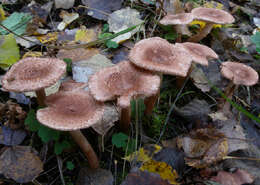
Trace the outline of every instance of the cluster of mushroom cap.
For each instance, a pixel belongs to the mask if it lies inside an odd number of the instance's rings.
[[[185,25],[190,23],[194,20],[200,20],[206,22],[206,26],[197,34],[193,36],[188,39],[188,42],[198,42],[208,35],[213,27],[214,24],[230,24],[234,22],[235,20],[233,16],[227,12],[222,10],[212,8],[208,8],[200,7],[192,10],[191,13],[184,13],[172,15],[171,14],[167,15],[161,20],[160,21],[161,24],[166,25]]]

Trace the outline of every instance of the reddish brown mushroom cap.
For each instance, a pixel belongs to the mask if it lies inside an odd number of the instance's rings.
[[[174,46],[167,41],[158,37],[152,37],[154,38],[144,39],[140,41],[134,46],[130,52],[129,57],[130,61],[136,65],[142,68],[153,71],[167,74],[180,76],[185,77],[191,65],[192,59],[188,53],[183,48]]]
[[[202,65],[208,65],[208,59],[217,59],[218,57],[218,55],[210,48],[204,45],[199,44],[190,42],[187,42],[183,43],[177,43],[176,46],[179,47],[183,47],[189,53],[192,58],[192,60],[196,63],[198,63]]]
[[[76,130],[89,127],[95,124],[101,120],[103,115],[104,109],[103,103],[97,101],[90,95],[88,91],[79,90],[77,91],[64,91],[56,93],[51,95],[46,98],[46,103],[48,107],[37,111],[37,117],[38,121],[44,125],[54,129],[68,131]]]
[[[66,71],[66,64],[64,61],[54,58],[36,58],[26,58],[21,60],[13,65],[10,70],[6,73],[2,80],[3,88],[9,91],[20,92],[35,91],[43,88],[48,87],[56,83],[59,79]]]
[[[191,14],[192,14],[194,19],[205,21],[213,23],[222,24],[229,24],[234,22],[235,20],[233,16],[227,12],[222,10],[212,8],[208,8],[200,7],[192,10]]]
[[[96,73],[90,78],[89,85],[90,92],[96,100],[100,101],[104,101],[113,100],[118,98],[118,105],[123,108],[130,106],[130,101],[132,97],[148,97],[153,95],[157,93],[159,89],[160,85],[160,77],[157,75],[145,70],[138,68],[129,62],[128,61],[124,61],[112,67],[106,68]]]
[[[238,85],[242,85],[251,86],[257,83],[258,81],[258,73],[252,68],[244,64],[239,63],[235,62],[223,62],[221,65],[221,74],[226,78],[233,81],[234,84]]]
[[[193,21],[193,17],[191,13],[182,13],[178,14],[170,14],[166,15],[163,19],[160,20],[160,24],[167,25],[173,25],[184,24],[188,24],[192,22]]]

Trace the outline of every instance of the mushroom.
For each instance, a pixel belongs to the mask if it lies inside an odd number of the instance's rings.
[[[38,104],[41,106],[44,106],[45,93],[44,88],[48,87],[56,83],[66,71],[66,64],[64,61],[54,58],[39,58],[34,57],[30,58],[26,58],[21,60],[14,64],[11,68],[5,75],[2,80],[2,85],[5,90],[16,92],[21,92],[36,91]]]
[[[160,20],[160,24],[165,25],[172,25],[174,29],[175,29],[178,34],[185,34],[189,36],[191,35],[187,27],[187,25],[193,21],[193,17],[191,13],[180,13],[178,14],[170,14],[166,15],[163,19]],[[181,36],[178,36],[177,42],[181,42]]]
[[[244,64],[233,62],[227,61],[229,62],[223,62],[221,65],[221,74],[226,78],[230,80],[231,80],[229,84],[225,90],[225,96],[229,98],[232,98],[232,96],[235,90],[238,86],[239,85],[253,86],[254,85],[258,82],[258,77],[259,79],[258,73],[252,68]],[[224,112],[228,111],[230,106],[229,103],[225,102],[223,106],[223,108]]]
[[[162,79],[162,74],[166,74],[184,77],[186,76],[188,72],[191,65],[192,59],[187,51],[182,47],[178,47],[169,43],[167,40],[156,37],[144,39],[135,44],[135,45],[130,52],[129,57],[130,61],[139,67],[155,72],[160,74]],[[148,115],[152,113],[152,110],[157,99],[159,95],[159,90],[158,94],[149,98],[145,100],[146,108],[145,113]]]
[[[213,28],[214,24],[230,24],[234,22],[235,20],[233,16],[227,12],[222,10],[211,8],[206,8],[200,7],[192,10],[191,13],[194,19],[199,20],[205,21],[206,23],[205,27],[197,34],[193,36],[188,39],[188,42],[198,42],[204,38],[210,33],[212,28]]]
[[[70,131],[72,137],[82,150],[87,158],[91,168],[98,168],[99,164],[98,159],[93,149],[87,140],[81,132],[80,129],[87,128],[99,122],[102,117],[104,111],[104,107],[103,103],[96,101],[88,92],[81,89],[76,90],[78,91],[61,91],[46,97],[45,104],[46,102],[47,107],[37,111],[37,120],[42,124],[48,127],[58,130],[66,131]]]
[[[123,61],[118,64],[114,66],[103,69],[91,76],[89,82],[89,86],[90,92],[97,101],[105,102],[105,101],[117,99],[117,103],[121,110],[120,127],[124,132],[128,132],[130,123],[131,113],[130,101],[132,98],[143,97],[149,97],[154,95],[158,92],[160,85],[160,77],[157,75],[145,70],[138,68],[129,62],[127,61]]]
[[[192,59],[193,62],[196,63],[206,66],[208,66],[208,60],[211,59],[217,59],[218,57],[218,55],[210,48],[204,45],[196,43],[188,42],[184,42],[186,43],[178,43],[174,44],[178,47],[181,47],[185,49],[190,55]],[[180,77],[177,81],[177,86],[181,87],[186,78]],[[193,64],[190,68],[187,76],[189,76],[193,69],[193,67],[194,69]]]

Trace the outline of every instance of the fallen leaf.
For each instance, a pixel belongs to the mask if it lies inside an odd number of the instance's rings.
[[[77,30],[76,34],[75,35],[75,41],[78,42],[83,43],[87,43],[93,41],[97,39],[97,33],[96,35],[95,30],[91,29],[82,29],[84,28]]]
[[[17,37],[15,38],[17,43],[26,48],[30,48],[38,44],[40,44],[39,40],[35,37],[33,36],[23,36],[23,38]],[[24,40],[27,39],[30,40],[30,41]],[[25,39],[23,39],[24,37]],[[30,42],[31,40],[32,42]]]
[[[122,7],[122,4],[123,0],[115,0],[111,1],[103,0],[82,0],[82,3],[88,7],[90,7],[90,8],[87,13],[90,16],[97,19],[102,20],[106,20],[108,19],[108,15],[113,12],[113,11],[118,10]]]
[[[223,185],[240,185],[249,183],[253,183],[254,179],[249,173],[243,170],[238,169],[235,173],[231,173],[223,171],[219,171],[217,175],[217,176],[211,178],[211,180],[222,184]]]
[[[221,160],[227,155],[228,151],[228,143],[227,139],[223,134],[216,130],[217,129],[211,128],[212,129],[206,128],[208,129],[198,129],[194,131],[191,131],[188,135],[181,137],[180,136],[177,140],[178,147],[183,149],[186,157],[185,160],[187,165],[197,168],[203,168],[208,166]]]
[[[204,100],[200,100],[196,98],[194,99],[184,106],[180,108],[175,108],[176,113],[185,118],[188,120],[207,120],[208,115],[210,112],[210,105]]]
[[[224,121],[228,120],[228,119],[223,112],[219,111],[217,112],[216,112],[208,114],[212,119],[214,121],[221,120],[219,121]]]
[[[2,144],[8,146],[13,146],[18,145],[22,143],[26,136],[26,132],[24,130],[20,129],[12,129],[8,127],[4,126],[3,126],[1,127],[0,128],[0,144]]]
[[[37,22],[38,25],[40,23],[45,24],[48,17],[48,12],[44,9],[43,9],[41,4],[37,3],[33,2],[35,3],[31,3],[28,5],[24,6],[21,10],[22,12],[30,14],[33,16],[33,22]]]
[[[64,50],[62,49],[58,51],[57,56],[59,58],[63,60],[63,59],[67,58],[71,59],[73,63],[76,62],[77,62],[90,59],[93,56],[99,53],[99,50],[95,48],[87,48],[89,49],[81,48],[76,48],[78,49]]]
[[[84,82],[84,83],[88,82],[89,77],[92,75],[96,72],[106,67],[110,67],[114,65],[112,62],[103,55],[99,54],[93,56],[87,60],[82,61],[74,63],[73,64],[72,68],[73,78],[76,82]]]
[[[109,15],[108,20],[109,27],[109,31],[112,32],[117,33],[121,31],[131,27],[142,23],[143,21],[141,18],[140,13],[136,10],[135,10],[128,7],[120,10],[118,10]],[[140,25],[133,30],[124,34],[121,35],[111,40],[118,43],[119,43],[129,39],[133,35],[139,31],[143,30],[144,28]]]
[[[5,35],[0,35],[0,67],[3,68],[9,67],[13,64],[17,62],[20,58],[19,48],[18,47],[16,43],[16,41],[13,35],[13,34],[9,33],[11,34]]]
[[[20,183],[27,183],[31,181],[39,175],[43,170],[43,164],[39,157],[35,154],[38,153],[32,148],[28,146],[14,146],[8,148],[1,154],[0,159],[0,173],[4,175],[7,178],[11,178],[17,182]]]
[[[145,171],[137,170],[133,172],[131,172],[129,173],[126,178],[122,183],[121,185],[170,185],[170,184],[167,180],[163,180],[158,174],[152,173]]]
[[[9,92],[9,98],[13,98],[14,99],[19,103],[27,105],[30,103],[31,103],[30,98],[28,98],[22,93]]]
[[[191,73],[190,76],[193,82],[193,84],[203,92],[209,92],[210,90],[210,84],[209,86],[208,81],[202,69],[197,67],[195,67]]]
[[[228,119],[228,120],[222,122],[223,127],[219,129],[217,129],[227,137],[228,145],[228,154],[232,152],[240,150],[244,150],[248,148],[249,147],[247,141],[246,142],[246,137],[243,129],[240,124],[236,121],[232,119]]]
[[[26,52],[23,56],[22,59],[29,57],[42,57],[43,56],[42,52],[30,51]]]
[[[61,23],[59,23],[59,25],[57,27],[58,30],[60,31],[64,30],[67,26],[79,17],[79,14],[77,13],[69,13],[63,10],[62,10],[59,16],[63,19]]]
[[[37,38],[41,43],[46,44],[44,43],[56,42],[58,37],[58,32],[52,32],[45,35],[39,36],[37,36]]]
[[[141,167],[139,169],[142,171],[146,171],[157,174],[162,178],[160,179],[166,180],[171,184],[180,184],[176,182],[177,177],[178,179],[178,175],[175,169],[174,171],[171,166],[164,162],[152,160],[150,160],[148,161],[143,163]]]
[[[81,169],[78,176],[77,181],[77,185],[113,185],[114,180],[113,176],[111,172],[107,170],[99,168],[100,169],[92,169],[84,167],[85,168],[81,168]]]
[[[31,20],[32,16],[28,14],[24,13],[20,13],[14,12],[2,22],[1,23],[2,25],[6,27],[10,30],[19,35],[21,35],[25,33],[27,25],[27,23]],[[9,34],[9,32],[1,27],[0,28],[0,35],[4,35]]]
[[[109,130],[111,128],[114,126],[114,122],[118,121],[119,119],[119,112],[116,108],[116,106],[106,104],[103,116],[99,123],[97,123],[91,127],[96,131],[96,132],[102,136],[104,136]]]
[[[0,22],[1,22],[6,19],[5,14],[5,12],[1,4],[0,6]]]
[[[55,6],[58,10],[60,8],[64,9],[68,9],[73,7],[75,0],[55,0]]]

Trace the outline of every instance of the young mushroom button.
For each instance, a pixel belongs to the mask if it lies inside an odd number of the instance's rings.
[[[75,141],[80,147],[85,154],[91,167],[94,168],[99,168],[98,159],[94,151],[91,146],[87,140],[83,135],[79,129],[87,128],[99,122],[102,117],[104,111],[104,107],[103,103],[96,101],[88,92],[81,89],[76,90],[78,91],[62,91],[51,95],[47,97],[45,102],[48,107],[41,109],[37,110],[37,117],[38,121],[44,125],[57,130],[70,131],[71,135]]]
[[[192,14],[194,19],[199,20],[205,21],[206,22],[206,26],[197,34],[193,36],[188,39],[188,42],[198,42],[208,35],[213,27],[214,24],[230,24],[234,22],[235,20],[233,16],[227,12],[222,10],[211,8],[207,8],[199,7],[201,8],[196,8],[192,10],[191,14]]]
[[[21,60],[14,64],[11,68],[5,75],[2,80],[2,84],[3,88],[9,91],[17,92],[21,92],[36,91],[38,103],[42,106],[44,105],[45,93],[44,88],[48,87],[56,83],[66,71],[66,63],[61,60],[54,58],[37,58],[31,57],[33,58],[26,58]]]
[[[154,95],[158,92],[160,85],[160,77],[157,75],[139,68],[127,61],[123,61],[118,64],[112,67],[106,68],[96,73],[90,78],[89,85],[90,92],[97,101],[106,101],[113,100],[117,99],[117,103],[121,110],[120,126],[123,131],[128,132],[130,123],[130,100],[134,98],[141,97],[149,97]]]

